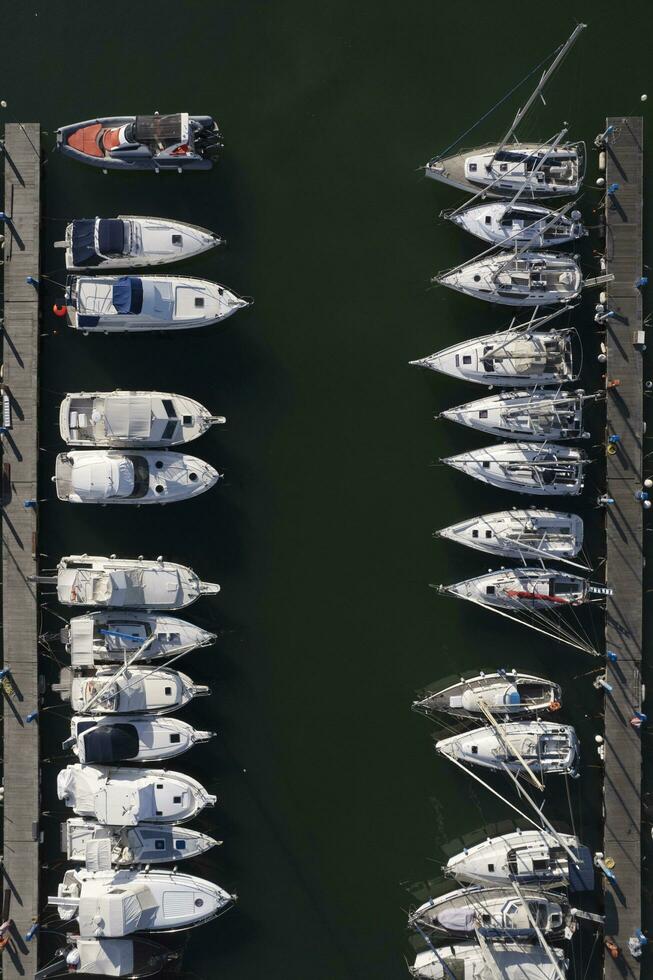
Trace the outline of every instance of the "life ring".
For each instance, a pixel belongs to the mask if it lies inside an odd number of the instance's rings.
[[[560,702],[556,700],[552,700],[549,706],[549,710],[551,711],[555,711],[560,710],[561,706]]]
[[[67,313],[67,308],[64,304],[58,305],[60,304],[55,303],[52,308],[53,313],[58,317],[64,317]]]
[[[77,602],[78,598],[78,594],[77,590],[75,586],[74,585],[71,589],[70,596],[70,601],[73,602]]]
[[[611,443],[607,446],[607,450],[606,450],[608,455],[615,455],[617,452],[617,447],[615,444]]]

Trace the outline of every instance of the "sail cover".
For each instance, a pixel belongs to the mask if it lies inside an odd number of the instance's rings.
[[[141,279],[137,277],[130,277],[126,276],[118,279],[113,286],[112,295],[112,303],[117,313],[137,315],[141,312],[143,303],[143,285]]]
[[[468,906],[463,908],[453,909],[444,909],[436,915],[436,921],[445,929],[449,931],[460,932],[466,932],[470,931],[474,928],[476,917],[475,911]]]

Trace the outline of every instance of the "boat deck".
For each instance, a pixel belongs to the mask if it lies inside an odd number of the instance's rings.
[[[616,453],[607,456],[607,491],[615,504],[606,507],[607,555],[607,580],[615,594],[607,600],[606,649],[618,653],[618,662],[607,664],[607,679],[613,689],[605,698],[604,854],[615,860],[616,883],[604,882],[606,923],[605,935],[613,938],[621,950],[620,958],[604,957],[605,980],[640,976],[639,962],[628,950],[628,940],[641,925],[642,856],[641,847],[641,736],[629,722],[641,705],[642,618],[643,598],[643,510],[634,493],[643,485],[643,351],[635,345],[635,331],[642,330],[642,296],[635,284],[642,272],[643,150],[643,118],[610,117],[606,123],[615,127],[606,150],[606,185],[619,184],[615,194],[606,198],[606,269],[616,277],[608,286],[608,308],[616,314],[606,322],[607,380],[620,380],[620,386],[607,391],[607,435],[620,435]]]
[[[4,210],[9,220],[5,223],[4,281],[3,384],[11,406],[11,425],[2,437],[3,459],[3,515],[2,538],[3,587],[3,667],[9,670],[4,691],[4,800],[3,889],[11,894],[9,915],[13,921],[9,943],[2,953],[3,980],[35,976],[39,939],[24,940],[39,913],[39,867],[40,771],[38,723],[27,723],[24,718],[38,708],[37,591],[30,579],[37,571],[37,510],[24,504],[37,498],[39,288],[25,281],[27,277],[39,278],[40,166],[40,126],[36,123],[6,125],[4,143]]]

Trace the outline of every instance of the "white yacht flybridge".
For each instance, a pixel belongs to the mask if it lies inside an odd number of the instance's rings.
[[[60,406],[59,422],[61,438],[71,446],[116,448],[125,447],[167,447],[188,442],[199,437],[214,425],[226,423],[225,416],[213,416],[203,405],[191,398],[172,393],[153,391],[126,391],[116,390],[111,392],[80,392],[67,394]]]
[[[235,897],[211,882],[175,871],[153,870],[102,870],[72,869],[65,872],[63,880],[58,887],[57,896],[48,898],[49,904],[55,905],[61,921],[77,920],[80,936],[91,938],[118,938],[140,932],[171,931],[193,927],[209,921],[233,904]]]
[[[410,975],[421,980],[488,980],[495,977],[504,980],[559,980],[566,970],[568,963],[562,950],[554,948],[548,951],[527,942],[503,942],[483,943],[463,942],[437,949],[431,946],[416,954],[413,965],[408,967]]]
[[[509,328],[495,333],[464,341],[438,352],[409,363],[461,379],[490,386],[510,387],[514,386],[525,387],[555,385],[576,380],[580,372],[580,364],[575,364],[580,346],[577,333],[573,328],[543,330],[546,324],[570,308],[562,307],[547,315],[538,318],[535,311],[529,320],[518,325],[513,321]]]
[[[34,579],[41,584],[56,584],[58,601],[65,605],[145,609],[154,611],[180,609],[196,601],[201,596],[218,594],[220,585],[201,581],[194,571],[184,566],[159,559],[119,559],[114,556],[107,557],[83,555],[72,555],[61,558],[55,576],[39,576]]]
[[[72,710],[76,713],[87,715],[121,715],[140,714],[163,715],[179,709],[196,697],[211,694],[208,686],[195,684],[186,674],[165,667],[141,666],[137,664],[122,667],[110,666],[85,668],[84,673],[75,673],[71,678],[69,697]]]
[[[585,404],[599,399],[600,395],[587,395],[580,389],[572,392],[560,390],[554,392],[544,389],[537,388],[532,390],[510,390],[457,406],[442,412],[435,418],[443,418],[498,437],[502,437],[540,441],[589,438],[591,434],[583,429],[583,413]]]
[[[516,250],[510,253],[505,249],[491,250],[483,255],[433,277],[432,282],[445,286],[472,297],[496,304],[520,307],[527,306],[536,307],[570,303],[578,297],[584,285],[593,285],[605,281],[606,277],[584,281],[581,270],[575,258],[565,253],[530,250]]]
[[[444,528],[434,533],[434,537],[445,538],[478,550],[499,556],[523,559],[541,559],[567,561],[578,555],[582,548],[584,531],[583,519],[576,514],[529,508],[501,511],[470,518]]]
[[[59,638],[70,656],[72,668],[89,668],[98,663],[123,663],[126,657],[130,664],[147,662],[180,655],[198,648],[212,645],[218,639],[215,634],[178,618],[161,614],[131,611],[123,612],[90,612],[72,618],[67,626],[60,631]]]
[[[472,882],[486,885],[507,884],[514,881],[522,885],[534,884],[554,887],[567,886],[572,890],[591,890],[594,886],[594,865],[591,851],[573,835],[554,833],[543,829],[537,830],[529,829],[515,831],[501,836],[487,837],[480,842],[451,857],[443,869],[444,875],[465,882]]]
[[[450,153],[460,143],[461,137],[442,154],[430,160],[425,169],[426,176],[462,190],[483,191],[492,197],[511,197],[522,189],[524,198],[532,200],[564,195],[572,196],[578,193],[584,176],[586,151],[583,142],[564,142],[560,132],[549,140],[520,142],[516,132],[547,83],[564,59],[586,25],[579,23],[565,43],[554,52],[553,59],[525,104],[519,109],[509,129],[500,141],[471,150]]]
[[[494,201],[462,206],[454,211],[442,212],[442,216],[477,238],[489,244],[509,248],[524,246],[534,249],[557,247],[580,239],[590,234],[583,224],[581,212],[575,209],[566,214],[574,205],[569,205],[557,211],[535,204],[513,201]]]
[[[69,818],[62,826],[62,847],[69,861],[86,864],[90,869],[98,864],[97,856],[99,847],[108,852],[108,859],[112,867],[131,867],[137,865],[172,863],[199,856],[220,843],[207,835],[184,826],[141,823],[134,827],[108,826],[79,817]]]
[[[208,793],[199,782],[186,774],[165,770],[83,765],[77,762],[60,771],[57,777],[57,796],[78,816],[92,819],[104,825],[124,827],[147,823],[166,824],[183,823],[191,819],[207,806],[215,805],[216,797]]]
[[[251,303],[223,286],[213,282],[192,277],[154,275],[133,276],[70,276],[67,281],[65,303],[69,326],[86,334],[97,333],[138,332],[188,329],[218,323]]]
[[[162,761],[178,756],[199,743],[208,741],[215,736],[213,732],[197,730],[187,723],[173,717],[143,717],[139,715],[128,715],[117,719],[110,716],[100,716],[90,719],[83,715],[71,718],[70,737],[63,744],[63,749],[71,749],[82,764],[108,766],[126,762],[148,763]]]
[[[197,497],[213,487],[220,478],[219,472],[207,462],[189,454],[157,450],[98,449],[94,450],[71,450],[57,455],[53,480],[59,500],[76,504],[125,505],[139,506],[153,504],[164,505]]]
[[[509,721],[496,726],[486,726],[436,741],[435,749],[441,756],[474,766],[499,771],[507,770],[518,776],[528,774],[538,776],[557,774],[577,775],[579,760],[579,743],[573,727],[539,720]]]
[[[73,271],[84,270],[99,271],[161,265],[193,257],[225,243],[223,239],[207,229],[170,219],[152,217],[126,216],[120,215],[114,218],[76,219],[67,225],[64,241],[54,243],[56,247],[65,249],[66,269]]]
[[[482,672],[478,675],[464,678],[441,689],[428,689],[420,693],[412,705],[413,710],[429,717],[444,713],[462,718],[481,719],[489,712],[496,717],[510,718],[531,717],[555,710],[561,706],[562,694],[560,686],[546,679],[514,670],[503,669],[494,673]]]
[[[537,495],[577,495],[581,493],[584,485],[584,469],[588,462],[587,455],[583,450],[568,446],[549,443],[512,442],[494,445],[442,459],[442,462],[478,480],[499,488]]]

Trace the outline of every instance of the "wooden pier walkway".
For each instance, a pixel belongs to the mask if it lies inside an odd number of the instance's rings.
[[[38,434],[38,288],[25,280],[39,276],[40,176],[40,125],[32,124],[6,124],[4,140],[5,181],[4,186],[5,237],[4,258],[3,394],[8,396],[11,415],[10,427],[3,435],[2,583],[3,597],[3,665],[10,670],[4,692],[4,794],[3,891],[11,894],[9,914],[14,923],[9,943],[2,953],[3,980],[34,976],[37,966],[38,936],[27,942],[25,936],[39,916],[40,767],[38,722],[28,723],[24,719],[38,707],[37,618],[37,591],[29,578],[37,573],[37,510],[24,504],[37,498]]]
[[[614,127],[606,145],[606,186],[619,185],[614,193],[606,197],[606,269],[616,277],[607,287],[608,307],[615,315],[606,321],[607,380],[620,380],[620,385],[607,391],[607,435],[620,435],[616,453],[607,456],[607,491],[615,504],[606,507],[607,555],[607,581],[615,593],[607,602],[606,649],[618,654],[618,662],[607,664],[607,678],[614,690],[605,697],[604,853],[615,860],[616,884],[604,883],[606,921],[605,935],[613,937],[622,952],[617,960],[606,954],[603,973],[607,980],[639,975],[639,961],[628,951],[628,940],[641,925],[641,803],[642,749],[640,736],[629,722],[641,705],[642,616],[643,602],[643,514],[641,502],[634,497],[643,480],[643,360],[636,333],[642,329],[642,295],[636,283],[642,273],[643,151],[643,120],[639,117],[612,117],[606,123]]]

